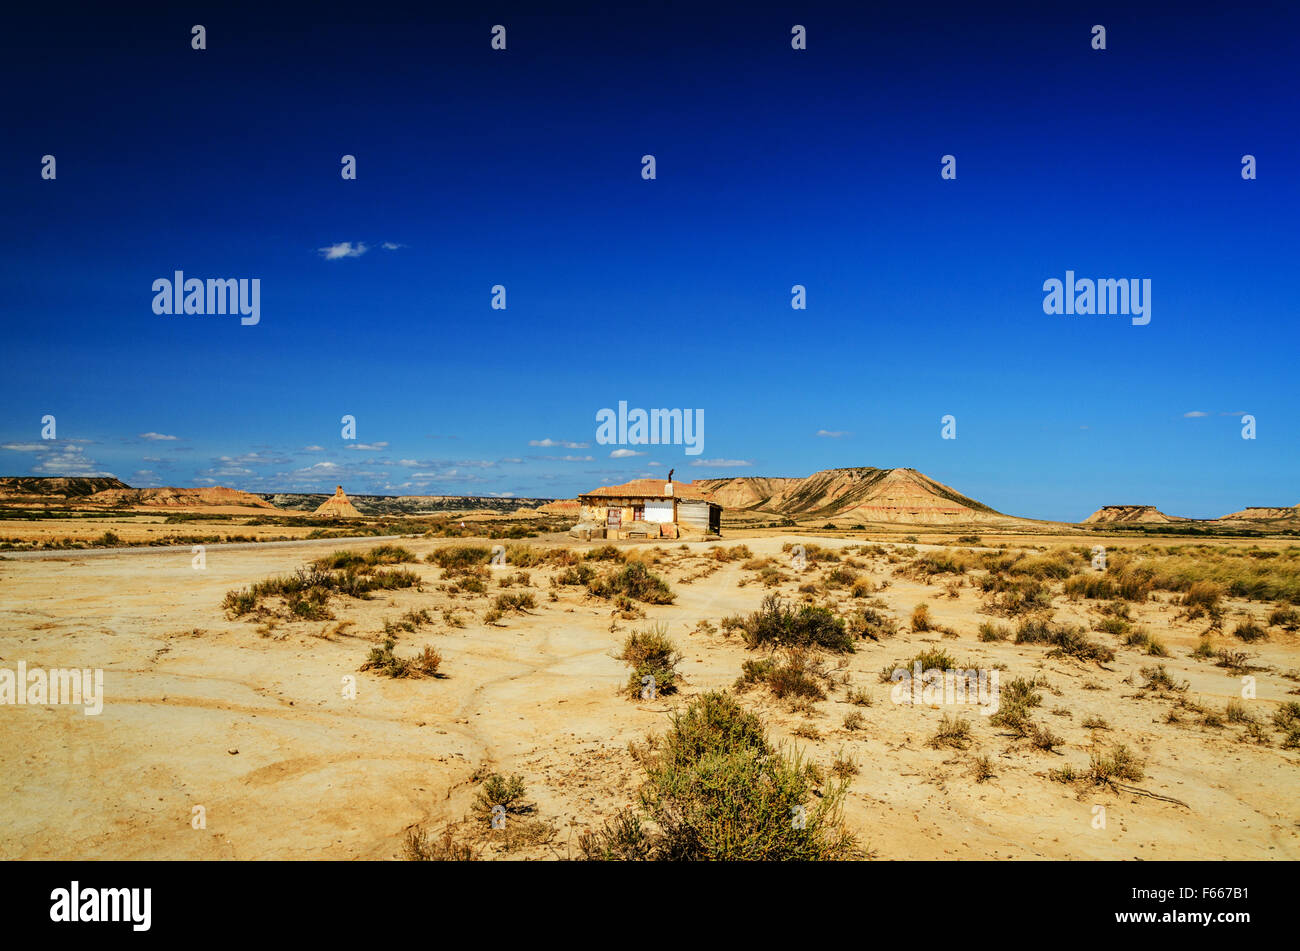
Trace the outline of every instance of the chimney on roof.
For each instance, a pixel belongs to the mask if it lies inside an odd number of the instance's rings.
[[[673,475],[676,469],[670,468],[668,475],[667,481],[671,484],[673,480]]]

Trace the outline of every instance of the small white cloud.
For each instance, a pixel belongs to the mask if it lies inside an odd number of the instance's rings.
[[[405,244],[388,241],[384,241],[381,246],[385,249],[391,251],[401,249],[407,247]]]
[[[559,447],[570,449],[585,449],[589,448],[589,444],[584,442],[576,442],[560,440],[559,441],[548,438],[540,440],[529,440],[529,446],[546,448]]]
[[[309,452],[318,452],[325,451],[324,447],[317,445],[312,445],[303,447],[302,451]]]
[[[138,435],[140,439],[155,441],[176,441],[178,437],[171,435],[162,434],[154,432],[148,432],[139,434]]]
[[[371,443],[360,443],[350,444],[344,448],[349,450],[362,451],[383,451],[388,447],[389,443],[385,441]]]
[[[1192,411],[1183,414],[1184,418],[1197,418],[1206,417],[1210,415],[1209,413],[1202,411]]]
[[[578,456],[569,455],[562,457],[562,461],[571,462],[589,462],[594,461],[592,456],[589,455],[585,456]]]
[[[646,453],[629,449],[618,449],[611,451],[610,458],[626,458],[645,455]]]
[[[707,460],[695,460],[690,464],[697,467],[704,466],[720,468],[740,467],[744,467],[752,465],[752,461],[742,460],[720,459],[711,459]]]
[[[339,243],[318,249],[319,253],[327,260],[334,260],[361,256],[369,249],[364,242],[358,242],[354,245],[351,241]]]
[[[656,461],[651,461],[647,463],[647,466],[652,467],[662,467],[663,463]]]
[[[849,434],[845,431],[831,431],[823,429],[819,429],[815,435],[818,437],[829,438],[840,438]]]

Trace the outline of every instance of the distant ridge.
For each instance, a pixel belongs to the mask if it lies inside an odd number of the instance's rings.
[[[111,489],[131,489],[127,484],[114,477],[41,477],[20,476],[16,477],[0,477],[0,499],[7,502],[25,500],[38,501],[78,499],[93,495],[98,492]]]
[[[97,492],[83,500],[87,504],[119,507],[130,506],[184,508],[195,507],[231,506],[270,509],[274,508],[254,494],[227,487],[215,486],[194,488],[178,487],[146,488],[110,488]]]

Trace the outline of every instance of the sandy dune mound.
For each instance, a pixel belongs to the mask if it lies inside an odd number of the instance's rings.
[[[88,504],[119,507],[134,506],[177,508],[189,507],[234,506],[270,509],[275,508],[254,494],[226,487],[212,487],[191,488],[171,487],[141,489],[123,488],[112,488],[96,492],[83,500]]]
[[[1154,506],[1148,505],[1108,505],[1102,507],[1083,520],[1082,524],[1137,523],[1167,523],[1188,520],[1182,517],[1165,515]]]
[[[332,517],[361,517],[361,513],[355,508],[340,485],[336,489],[334,496],[324,502],[315,510],[315,514]]]
[[[570,500],[557,500],[538,506],[536,512],[549,515],[572,516],[577,517],[580,512],[580,503],[575,499]]]

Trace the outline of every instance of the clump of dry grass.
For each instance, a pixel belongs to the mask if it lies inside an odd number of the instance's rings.
[[[948,747],[964,750],[969,747],[972,740],[970,722],[963,718],[951,717],[944,713],[936,733],[927,741],[927,745],[936,749]]]
[[[399,657],[394,653],[395,639],[390,636],[385,638],[382,647],[372,647],[366,660],[360,668],[361,671],[374,670],[385,676],[401,679],[406,678],[436,677],[440,676],[438,671],[442,661],[441,655],[431,646],[425,645],[416,657]]]
[[[441,837],[433,838],[420,825],[408,830],[403,849],[404,859],[411,861],[477,861],[481,852],[468,843],[457,840],[450,830],[445,830]]]

